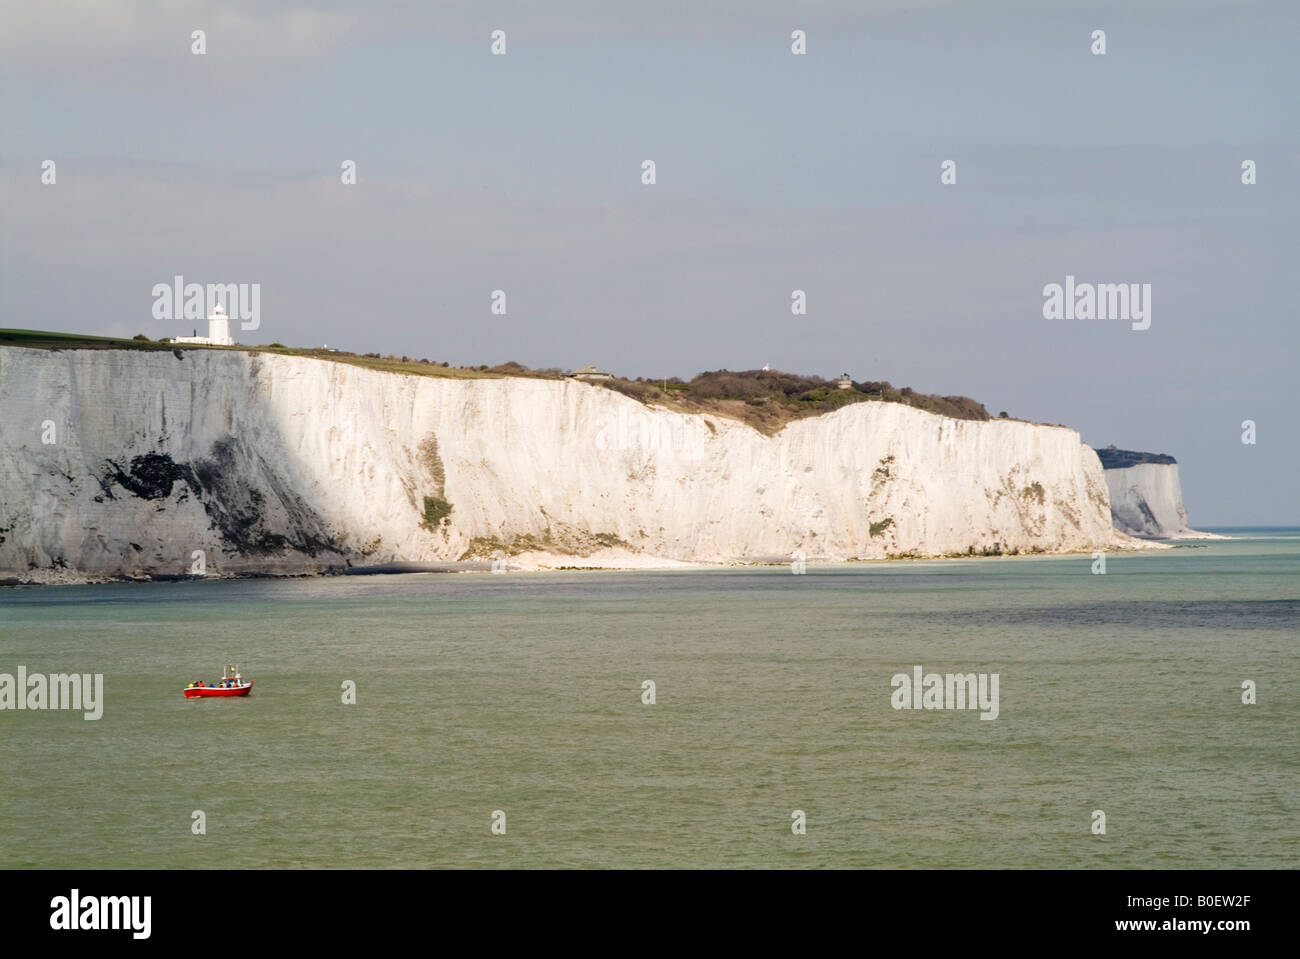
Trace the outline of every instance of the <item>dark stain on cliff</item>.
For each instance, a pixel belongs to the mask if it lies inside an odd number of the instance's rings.
[[[273,553],[289,549],[315,557],[320,553],[340,553],[321,518],[304,500],[288,487],[259,454],[232,437],[215,443],[208,457],[193,463],[194,487],[213,526],[232,550],[244,554]],[[254,477],[265,480],[269,487],[265,492],[249,484]],[[271,525],[285,532],[272,531]],[[276,513],[284,513],[280,521]]]
[[[132,458],[129,471],[125,471],[120,465],[112,461],[107,462],[108,470],[98,479],[107,496],[112,497],[111,486],[115,483],[137,496],[147,500],[164,499],[171,496],[175,484],[183,481],[193,485],[193,473],[187,465],[175,463],[168,454],[150,453]]]
[[[110,460],[97,480],[106,498],[114,500],[113,486],[121,487],[143,500],[169,499],[181,484],[178,502],[183,502],[191,491],[201,502],[211,524],[232,552],[249,555],[297,551],[314,557],[321,553],[342,554],[319,515],[272,470],[259,454],[231,437],[214,444],[208,456],[188,464],[174,462],[168,454],[153,452],[132,458],[129,470]],[[269,487],[265,491],[256,487],[260,479]]]
[[[1150,526],[1156,530],[1160,530],[1160,525],[1151,509],[1146,501],[1142,498],[1137,505],[1139,511]]]

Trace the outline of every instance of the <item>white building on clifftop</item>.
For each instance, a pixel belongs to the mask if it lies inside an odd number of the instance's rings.
[[[230,334],[230,328],[229,319],[222,305],[218,304],[208,318],[209,326],[208,336],[204,337],[198,336],[196,330],[194,336],[188,337],[175,337],[169,339],[171,343],[188,343],[229,346],[235,343]]]

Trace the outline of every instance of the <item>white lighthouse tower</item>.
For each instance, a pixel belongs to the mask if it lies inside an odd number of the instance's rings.
[[[230,335],[230,328],[229,319],[222,305],[218,303],[209,318],[209,342],[215,345],[233,345],[234,342]]]
[[[209,324],[208,336],[172,337],[170,342],[229,346],[234,345],[234,341],[230,334],[230,326],[229,319],[222,305],[218,304],[208,318]]]

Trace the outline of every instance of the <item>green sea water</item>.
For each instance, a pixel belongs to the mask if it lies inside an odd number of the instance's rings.
[[[216,867],[1070,867],[1296,867],[1300,852],[1300,530],[1274,529],[1142,555],[1109,554],[1105,575],[1093,575],[1090,556],[877,563],[691,571],[443,574],[0,589],[0,673],[103,673],[105,711],[97,722],[71,711],[0,711],[0,867],[151,868]],[[976,711],[892,709],[890,677],[919,665],[927,671],[999,673],[999,717],[987,722]],[[247,699],[185,700],[180,690],[190,680],[216,678],[229,659],[257,683]],[[1243,680],[1257,683],[1257,704],[1242,704]],[[806,814],[806,835],[791,832],[793,810]],[[1094,809],[1105,812],[1106,835],[1093,835]],[[655,682],[655,704],[642,704],[642,681]],[[356,683],[356,705],[342,703],[344,681]],[[192,833],[193,811],[205,813],[206,835]],[[491,833],[494,811],[505,812],[505,835]]]

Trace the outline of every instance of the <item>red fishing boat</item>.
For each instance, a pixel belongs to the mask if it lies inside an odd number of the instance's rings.
[[[225,665],[222,679],[213,683],[195,682],[188,685],[184,690],[185,698],[240,696],[247,695],[253,684],[253,679],[246,680],[242,678],[236,665]]]

